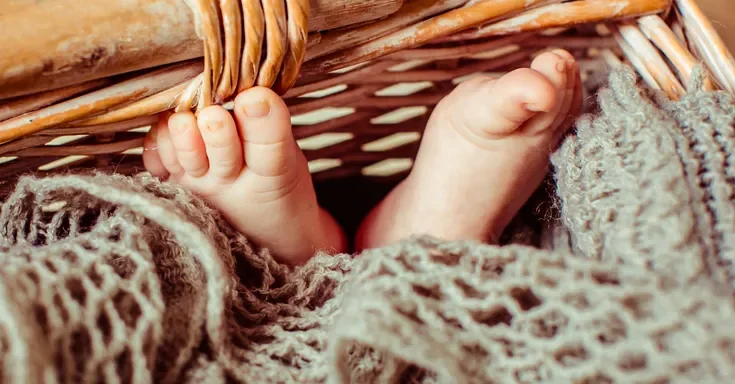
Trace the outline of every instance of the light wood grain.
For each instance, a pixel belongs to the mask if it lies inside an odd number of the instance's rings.
[[[729,48],[731,52],[735,52],[735,1],[729,0],[697,0],[697,3],[708,17]]]
[[[0,53],[0,100],[67,86],[114,75],[178,62],[203,56],[203,45],[197,33],[193,13],[185,0],[97,0],[93,1],[65,0],[32,1],[28,0],[0,0],[0,36],[4,40]],[[311,32],[328,30],[371,21],[390,15],[401,7],[403,0],[310,0],[310,16],[308,26]],[[270,0],[264,4],[282,4]],[[213,29],[217,25],[203,24]],[[207,1],[201,4],[218,4]]]

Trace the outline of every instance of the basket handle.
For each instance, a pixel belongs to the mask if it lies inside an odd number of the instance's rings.
[[[306,51],[310,5],[309,0],[285,0],[285,7],[283,0],[244,0],[241,12],[239,0],[193,0],[190,7],[194,13],[198,33],[202,36],[204,43],[204,68],[203,75],[196,78],[191,89],[196,90],[199,96],[196,101],[197,111],[213,104],[220,104],[232,97],[235,92],[249,88],[255,85],[278,89],[282,93],[292,87],[295,82]],[[178,110],[191,109],[195,101],[193,97],[179,99]],[[260,61],[263,40],[265,40],[264,61]],[[242,31],[243,25],[246,31],[244,39]],[[244,45],[242,54],[240,50],[244,40]]]

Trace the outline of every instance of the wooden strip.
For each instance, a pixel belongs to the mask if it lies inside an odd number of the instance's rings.
[[[386,159],[397,158],[413,158],[418,150],[420,142],[413,142],[387,151],[377,152],[354,152],[345,154],[341,159],[345,165],[355,165],[366,166]]]
[[[386,19],[368,24],[364,26],[343,31],[333,31],[322,35],[319,42],[309,49],[306,60],[308,61],[383,36],[388,33],[408,26],[427,17],[433,16],[444,11],[456,8],[468,0],[415,0],[405,2],[399,10]]]
[[[131,0],[127,1],[109,0],[90,1],[68,0],[47,0],[42,2],[28,1],[22,6],[0,12],[0,34],[3,38],[3,52],[13,53],[0,55],[0,99],[54,89],[144,68],[150,68],[201,56],[202,42],[196,35],[192,13],[183,0]]]
[[[27,157],[73,156],[80,155],[90,156],[119,153],[132,148],[141,147],[145,138],[141,136],[136,138],[108,143],[81,145],[47,146],[30,148],[9,154],[10,156]]]
[[[300,68],[306,56],[307,40],[308,39],[307,20],[309,16],[309,0],[286,0],[287,11],[288,15],[288,35],[289,47],[282,67],[280,83],[277,89],[282,93],[291,88],[295,83],[300,72]]]
[[[694,0],[676,0],[676,4],[682,19],[685,29],[690,40],[695,44],[714,75],[724,88],[731,93],[735,93],[735,60],[711,23],[703,13]]]
[[[360,151],[360,147],[363,143],[356,139],[353,139],[315,150],[308,150],[304,151],[305,156],[311,159],[338,158],[344,154]]]
[[[658,16],[645,16],[637,20],[641,30],[649,40],[655,44],[666,56],[669,60],[676,68],[680,76],[681,81],[685,84],[689,83],[694,68],[697,64],[696,58],[682,45],[677,37],[664,21]],[[710,74],[707,74],[707,78],[703,85],[703,90],[713,90],[714,86],[709,78]]]
[[[63,124],[135,101],[156,93],[195,77],[203,69],[200,62],[181,65],[175,65],[152,72],[91,93],[20,116],[0,123],[0,143],[11,140],[49,128]]]
[[[0,121],[14,117],[51,105],[55,103],[88,91],[99,88],[110,83],[109,79],[101,79],[59,89],[31,95],[13,100],[0,105]]]
[[[314,136],[325,133],[337,131],[346,126],[358,124],[364,121],[378,116],[384,112],[382,111],[358,111],[349,115],[332,119],[319,123],[311,125],[293,126],[294,136],[297,140]]]
[[[38,132],[33,135],[44,136],[61,136],[87,134],[100,134],[122,132],[137,128],[150,126],[156,123],[158,119],[158,115],[148,115],[129,120],[113,123],[90,126],[75,126],[54,128]]]
[[[38,167],[42,166],[58,159],[58,156],[50,156],[52,157],[19,159],[6,163],[0,164],[0,174],[2,174],[4,179],[0,181],[1,182],[6,180],[11,176],[29,172],[30,171],[35,173]]]
[[[23,138],[7,143],[0,145],[0,156],[9,156],[8,154],[39,146],[42,146],[53,140],[53,137],[28,136]]]
[[[220,5],[223,28],[224,44],[224,61],[222,69],[222,77],[218,86],[215,90],[215,103],[219,104],[225,100],[228,100],[236,90],[240,74],[241,64],[243,33],[243,18],[248,16],[244,15],[240,6],[240,0],[221,0]]]
[[[133,102],[122,107],[102,114],[74,122],[74,125],[79,127],[100,125],[121,122],[143,116],[151,115],[170,110],[178,104],[179,98],[191,84],[191,80],[183,82],[168,89],[140,100]]]
[[[218,83],[222,73],[221,72],[224,54],[222,44],[222,30],[219,16],[218,1],[206,0],[190,0],[197,27],[197,31],[204,41],[204,52],[203,61],[204,65],[203,80],[200,90],[200,95],[198,107],[205,106],[212,102],[214,90],[218,87]]]
[[[329,88],[334,86],[351,83],[358,79],[375,76],[389,68],[400,63],[399,61],[382,60],[371,65],[342,74],[334,75],[325,75],[323,80],[316,81],[311,83],[298,86],[288,91],[283,98],[294,98],[309,93]]]
[[[401,50],[418,46],[437,38],[477,26],[487,21],[528,9],[538,4],[547,2],[544,0],[497,0],[480,2],[471,6],[453,10],[358,46],[330,54],[306,63],[302,69],[302,75],[306,76],[320,73],[329,72],[365,61],[375,59]]]
[[[11,6],[3,3],[0,15],[0,35],[3,39],[3,52],[8,54],[0,55],[0,100],[78,84],[92,80],[201,57],[203,53],[203,44],[196,31],[194,17],[185,0],[99,0],[91,1],[69,0],[46,0],[42,1],[24,1]],[[403,0],[311,0],[309,31],[322,31],[382,18],[398,10]]]
[[[300,99],[299,102],[288,105],[289,110],[292,115],[297,115],[323,108],[330,107],[334,107],[351,106],[353,102],[365,98],[381,89],[382,86],[371,85],[367,86],[363,86],[353,89],[344,91],[334,95],[316,99]]]
[[[660,85],[656,80],[655,76],[650,72],[645,64],[640,59],[633,48],[623,39],[618,36],[618,40],[619,46],[630,63],[637,71],[639,75],[648,86],[656,90],[662,90]],[[603,51],[605,60],[613,67],[619,67],[624,64],[610,51]]]
[[[511,52],[519,49],[519,44],[525,40],[533,37],[528,34],[520,34],[516,35],[493,39],[487,41],[471,44],[462,44],[450,47],[433,47],[410,49],[397,52],[387,56],[386,59],[401,60],[431,60],[450,59],[467,57],[476,54],[489,52],[494,50]]]
[[[350,106],[359,107],[366,107],[390,109],[394,109],[403,107],[420,106],[435,106],[447,94],[443,92],[437,93],[432,92],[430,93],[421,93],[404,96],[392,96],[372,97],[362,98],[357,100],[350,104]]]
[[[429,81],[433,82],[444,81],[450,81],[457,78],[475,73],[494,70],[502,67],[510,63],[517,63],[526,59],[531,56],[532,51],[521,51],[495,59],[479,60],[452,70],[431,69],[421,70],[414,70],[402,72],[384,72],[374,76],[357,79],[353,84],[372,84],[376,83],[393,84],[400,83]]]
[[[334,30],[335,29],[359,24],[381,19],[390,15],[398,11],[403,4],[404,0],[314,0],[310,0],[309,32]],[[416,1],[414,0],[405,0],[406,1]]]
[[[609,37],[589,36],[541,36],[537,35],[523,42],[521,46],[528,47],[559,47],[567,49],[578,49],[601,48],[616,48],[616,44],[615,40]]]
[[[288,42],[286,29],[287,31],[286,9],[283,0],[261,0],[265,18],[265,56],[260,68],[256,82],[258,86],[271,87],[275,82],[282,65],[283,60],[285,56]]]
[[[242,0],[243,10],[244,44],[240,63],[241,67],[237,88],[237,93],[254,86],[257,77],[262,55],[263,43],[265,28],[265,20],[260,0]]]
[[[361,129],[361,133],[382,137],[388,136],[394,133],[415,132],[419,133],[423,132],[430,117],[432,110],[430,109],[427,113],[398,123],[390,124],[372,124],[374,123],[367,124]]]
[[[671,6],[672,0],[580,0],[557,4],[553,4],[528,11],[509,19],[493,23],[469,32],[459,34],[458,38],[470,40],[539,30],[551,28],[566,27],[593,22],[605,22],[654,14],[664,12]]]
[[[685,92],[684,88],[661,56],[658,51],[643,34],[634,23],[626,22],[614,27],[610,27],[614,36],[618,41],[623,40],[631,47],[635,47],[633,51],[626,52],[626,56],[635,55],[638,59],[637,61],[644,66],[667,95],[674,100],[678,100]]]

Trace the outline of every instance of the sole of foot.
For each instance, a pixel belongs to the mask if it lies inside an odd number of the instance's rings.
[[[341,229],[331,216],[319,207],[305,157],[293,137],[289,111],[283,100],[267,88],[258,87],[244,91],[236,97],[232,114],[221,106],[206,107],[197,116],[188,112],[162,116],[158,124],[152,128],[145,140],[143,159],[147,170],[154,175],[179,184],[208,201],[238,230],[258,245],[269,248],[281,261],[291,264],[302,264],[318,251],[336,253],[345,251],[346,243]]]
[[[529,68],[518,69],[501,77],[479,76],[462,83],[438,104],[429,120],[411,173],[368,215],[361,225],[356,240],[356,249],[373,248],[393,243],[414,235],[428,235],[447,240],[474,240],[493,243],[540,184],[547,173],[551,154],[581,108],[581,83],[578,67],[571,54],[563,50],[555,50],[537,56]]]

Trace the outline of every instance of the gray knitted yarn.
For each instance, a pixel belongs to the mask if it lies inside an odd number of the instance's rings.
[[[672,102],[655,94],[656,103],[645,95],[645,90],[634,86],[636,78],[631,70],[615,71],[610,75],[610,88],[599,92],[600,114],[586,116],[578,122],[577,135],[566,141],[553,159],[565,225],[573,236],[575,253],[586,258],[605,261],[618,261],[675,275],[682,284],[703,277],[726,285],[730,279],[735,218],[733,199],[733,122],[735,116],[732,95],[722,92],[700,92],[703,76],[702,71],[695,71],[689,93],[681,101]]]
[[[443,242],[422,236],[356,256],[318,256],[295,271],[275,262],[268,250],[260,249],[232,230],[214,210],[182,189],[142,175],[133,178],[117,175],[63,176],[22,179],[0,209],[0,378],[7,383],[226,383],[654,383],[735,383],[735,321],[730,271],[733,255],[733,156],[735,105],[728,94],[696,91],[702,76],[695,75],[690,94],[675,103],[636,88],[634,75],[627,70],[611,74],[609,87],[599,92],[600,112],[584,117],[553,159],[561,217],[542,235],[544,250],[518,245],[499,247],[469,242]]]

